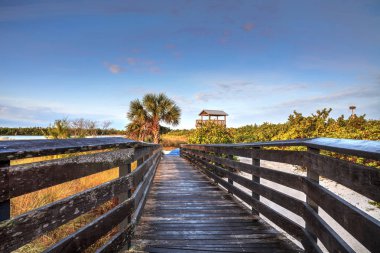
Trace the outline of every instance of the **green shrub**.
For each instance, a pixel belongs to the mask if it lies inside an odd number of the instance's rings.
[[[224,126],[218,125],[211,121],[205,123],[200,127],[194,130],[190,135],[188,141],[192,144],[206,144],[227,143],[232,143],[233,139],[231,134],[229,130]]]

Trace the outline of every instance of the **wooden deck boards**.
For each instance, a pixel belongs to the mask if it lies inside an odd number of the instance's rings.
[[[227,193],[212,184],[208,178],[182,158],[173,156],[164,156],[158,168],[142,216],[132,241],[132,250],[137,251],[172,253],[170,252],[200,252],[204,253],[209,252],[299,252],[291,243],[257,216],[251,214],[237,202]]]

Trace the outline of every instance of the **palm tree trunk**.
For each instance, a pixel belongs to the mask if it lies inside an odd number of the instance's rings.
[[[160,131],[159,121],[154,120],[153,125],[153,130],[152,128],[153,136],[153,142],[156,144],[160,143],[159,142],[159,129]]]
[[[159,133],[157,132],[158,133],[154,133],[154,143],[157,144],[159,143]]]

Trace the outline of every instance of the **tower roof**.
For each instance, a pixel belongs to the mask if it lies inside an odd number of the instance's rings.
[[[227,116],[229,115],[225,112],[221,110],[209,110],[205,109],[200,112],[199,116]]]

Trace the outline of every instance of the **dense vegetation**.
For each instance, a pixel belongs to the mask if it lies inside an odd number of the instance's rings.
[[[372,140],[380,140],[380,120],[367,120],[364,115],[359,116],[355,115],[345,118],[343,115],[335,119],[330,116],[332,109],[322,109],[324,110],[319,110],[309,116],[305,116],[295,111],[288,118],[287,122],[278,124],[266,123],[259,125],[250,125],[238,128],[231,128],[229,129],[233,137],[233,142],[253,142],[262,141],[283,140],[301,138],[328,137],[335,138],[361,139]]]
[[[225,127],[214,123],[211,121],[204,123],[201,128],[197,128],[189,135],[188,139],[189,143],[202,144],[224,143],[232,143],[233,141],[233,137],[231,131]]]
[[[326,137],[335,138],[360,139],[369,140],[380,140],[380,120],[372,120],[366,119],[365,115],[355,115],[345,118],[343,115],[337,118],[330,117],[332,109],[323,109],[306,116],[295,111],[290,115],[285,123],[268,123],[249,125],[236,128],[225,128],[211,123],[207,124],[202,128],[187,130],[172,130],[166,134],[162,135],[162,143],[166,146],[178,147],[180,144],[187,143],[205,144],[206,143],[242,143],[264,141],[283,140],[301,138]]]
[[[335,119],[330,116],[332,109],[322,109],[308,116],[302,114],[295,111],[289,116],[287,122],[275,124],[266,122],[260,125],[256,124],[243,126],[238,128],[226,128],[210,123],[205,125],[201,128],[193,130],[176,130],[168,133],[167,135],[178,136],[182,134],[188,136],[188,142],[200,144],[209,143],[236,143],[281,140],[304,138],[324,137],[337,138],[376,140],[380,140],[380,120],[367,120],[364,115],[353,115],[346,119],[343,115]]]
[[[0,135],[29,135],[34,136],[43,135],[47,128],[39,127],[20,127],[16,128],[6,127],[0,127]]]

